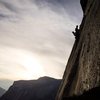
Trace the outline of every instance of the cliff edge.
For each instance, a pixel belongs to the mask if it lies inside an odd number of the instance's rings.
[[[59,90],[57,94],[56,100],[65,100],[67,97],[75,95],[79,95],[83,93],[85,91],[87,91],[93,88],[100,86],[100,0],[81,0],[80,2],[83,10],[84,16],[82,22],[80,26],[80,37],[77,43],[77,41],[76,40],[74,45],[70,56],[64,73],[63,79],[60,86]]]

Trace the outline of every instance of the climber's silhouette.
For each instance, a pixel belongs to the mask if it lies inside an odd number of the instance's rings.
[[[80,36],[79,31],[78,25],[76,25],[75,32],[74,31],[72,32],[75,37],[76,40],[80,39],[79,38],[79,34]]]

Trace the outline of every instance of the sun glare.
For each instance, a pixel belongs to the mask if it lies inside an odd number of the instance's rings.
[[[13,80],[18,80],[23,79],[21,80],[25,79],[24,80],[36,79],[40,77],[45,75],[45,71],[42,65],[39,60],[39,56],[34,54],[34,53],[31,52],[26,50],[15,48],[6,47],[2,47],[2,51],[1,49],[2,55],[1,54],[2,60],[2,62],[5,62],[1,64],[2,68],[2,70],[5,70],[6,68],[8,69],[6,73],[2,74],[2,77],[5,78]]]
[[[40,62],[35,58],[29,54],[24,55],[23,59],[20,62],[21,65],[26,68],[27,72],[26,72],[26,75],[24,75],[25,78],[27,79],[37,78],[41,76],[44,75],[44,71],[42,65],[40,65]],[[23,76],[23,75],[22,76]]]

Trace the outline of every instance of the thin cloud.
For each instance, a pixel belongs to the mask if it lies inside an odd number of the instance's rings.
[[[1,7],[0,9],[2,13],[0,13],[0,48],[3,52],[0,52],[0,61],[2,61],[0,64],[0,69],[2,69],[0,73],[0,76],[2,76],[9,72],[10,74],[8,75],[14,75],[12,76],[16,75],[13,73],[14,69],[22,71],[22,70],[26,70],[22,68],[24,67],[20,65],[19,61],[15,62],[15,60],[9,59],[11,54],[14,57],[14,55],[15,55],[19,56],[18,52],[16,55],[17,50],[24,51],[31,53],[32,55],[35,54],[38,59],[43,67],[43,71],[45,72],[45,75],[50,76],[57,78],[61,78],[63,74],[67,60],[71,51],[72,46],[74,42],[74,37],[71,32],[72,31],[74,30],[76,24],[80,24],[80,23],[82,16],[82,12],[80,18],[80,10],[78,10],[80,7],[78,2],[76,3],[72,0],[12,0],[14,1],[8,0],[0,0],[3,2],[0,2]],[[6,65],[10,61],[10,65],[6,66],[7,67],[2,66],[2,62]],[[9,69],[9,68],[12,62],[13,64],[12,69],[11,73]],[[69,12],[74,12],[75,10],[75,13],[71,13]],[[5,67],[7,70],[4,70]],[[16,54],[12,54],[13,52]],[[19,75],[18,77],[15,79],[18,79]],[[13,58],[16,59],[18,59],[17,58]],[[8,53],[8,58],[7,56]],[[20,68],[17,67],[19,66]]]
[[[9,1],[1,0],[0,3],[3,7],[4,5],[4,7],[12,12],[17,13],[17,9],[15,5],[14,7],[11,3],[7,2]]]

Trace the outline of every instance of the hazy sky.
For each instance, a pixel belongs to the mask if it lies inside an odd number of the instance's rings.
[[[26,79],[35,79],[44,76],[48,76],[56,78],[62,78],[63,73],[70,53],[74,42],[74,37],[72,33],[72,32],[77,24],[79,25],[81,22],[82,17],[82,13],[80,5],[80,0],[0,0],[0,86],[4,88],[8,88],[8,86],[15,80]]]

